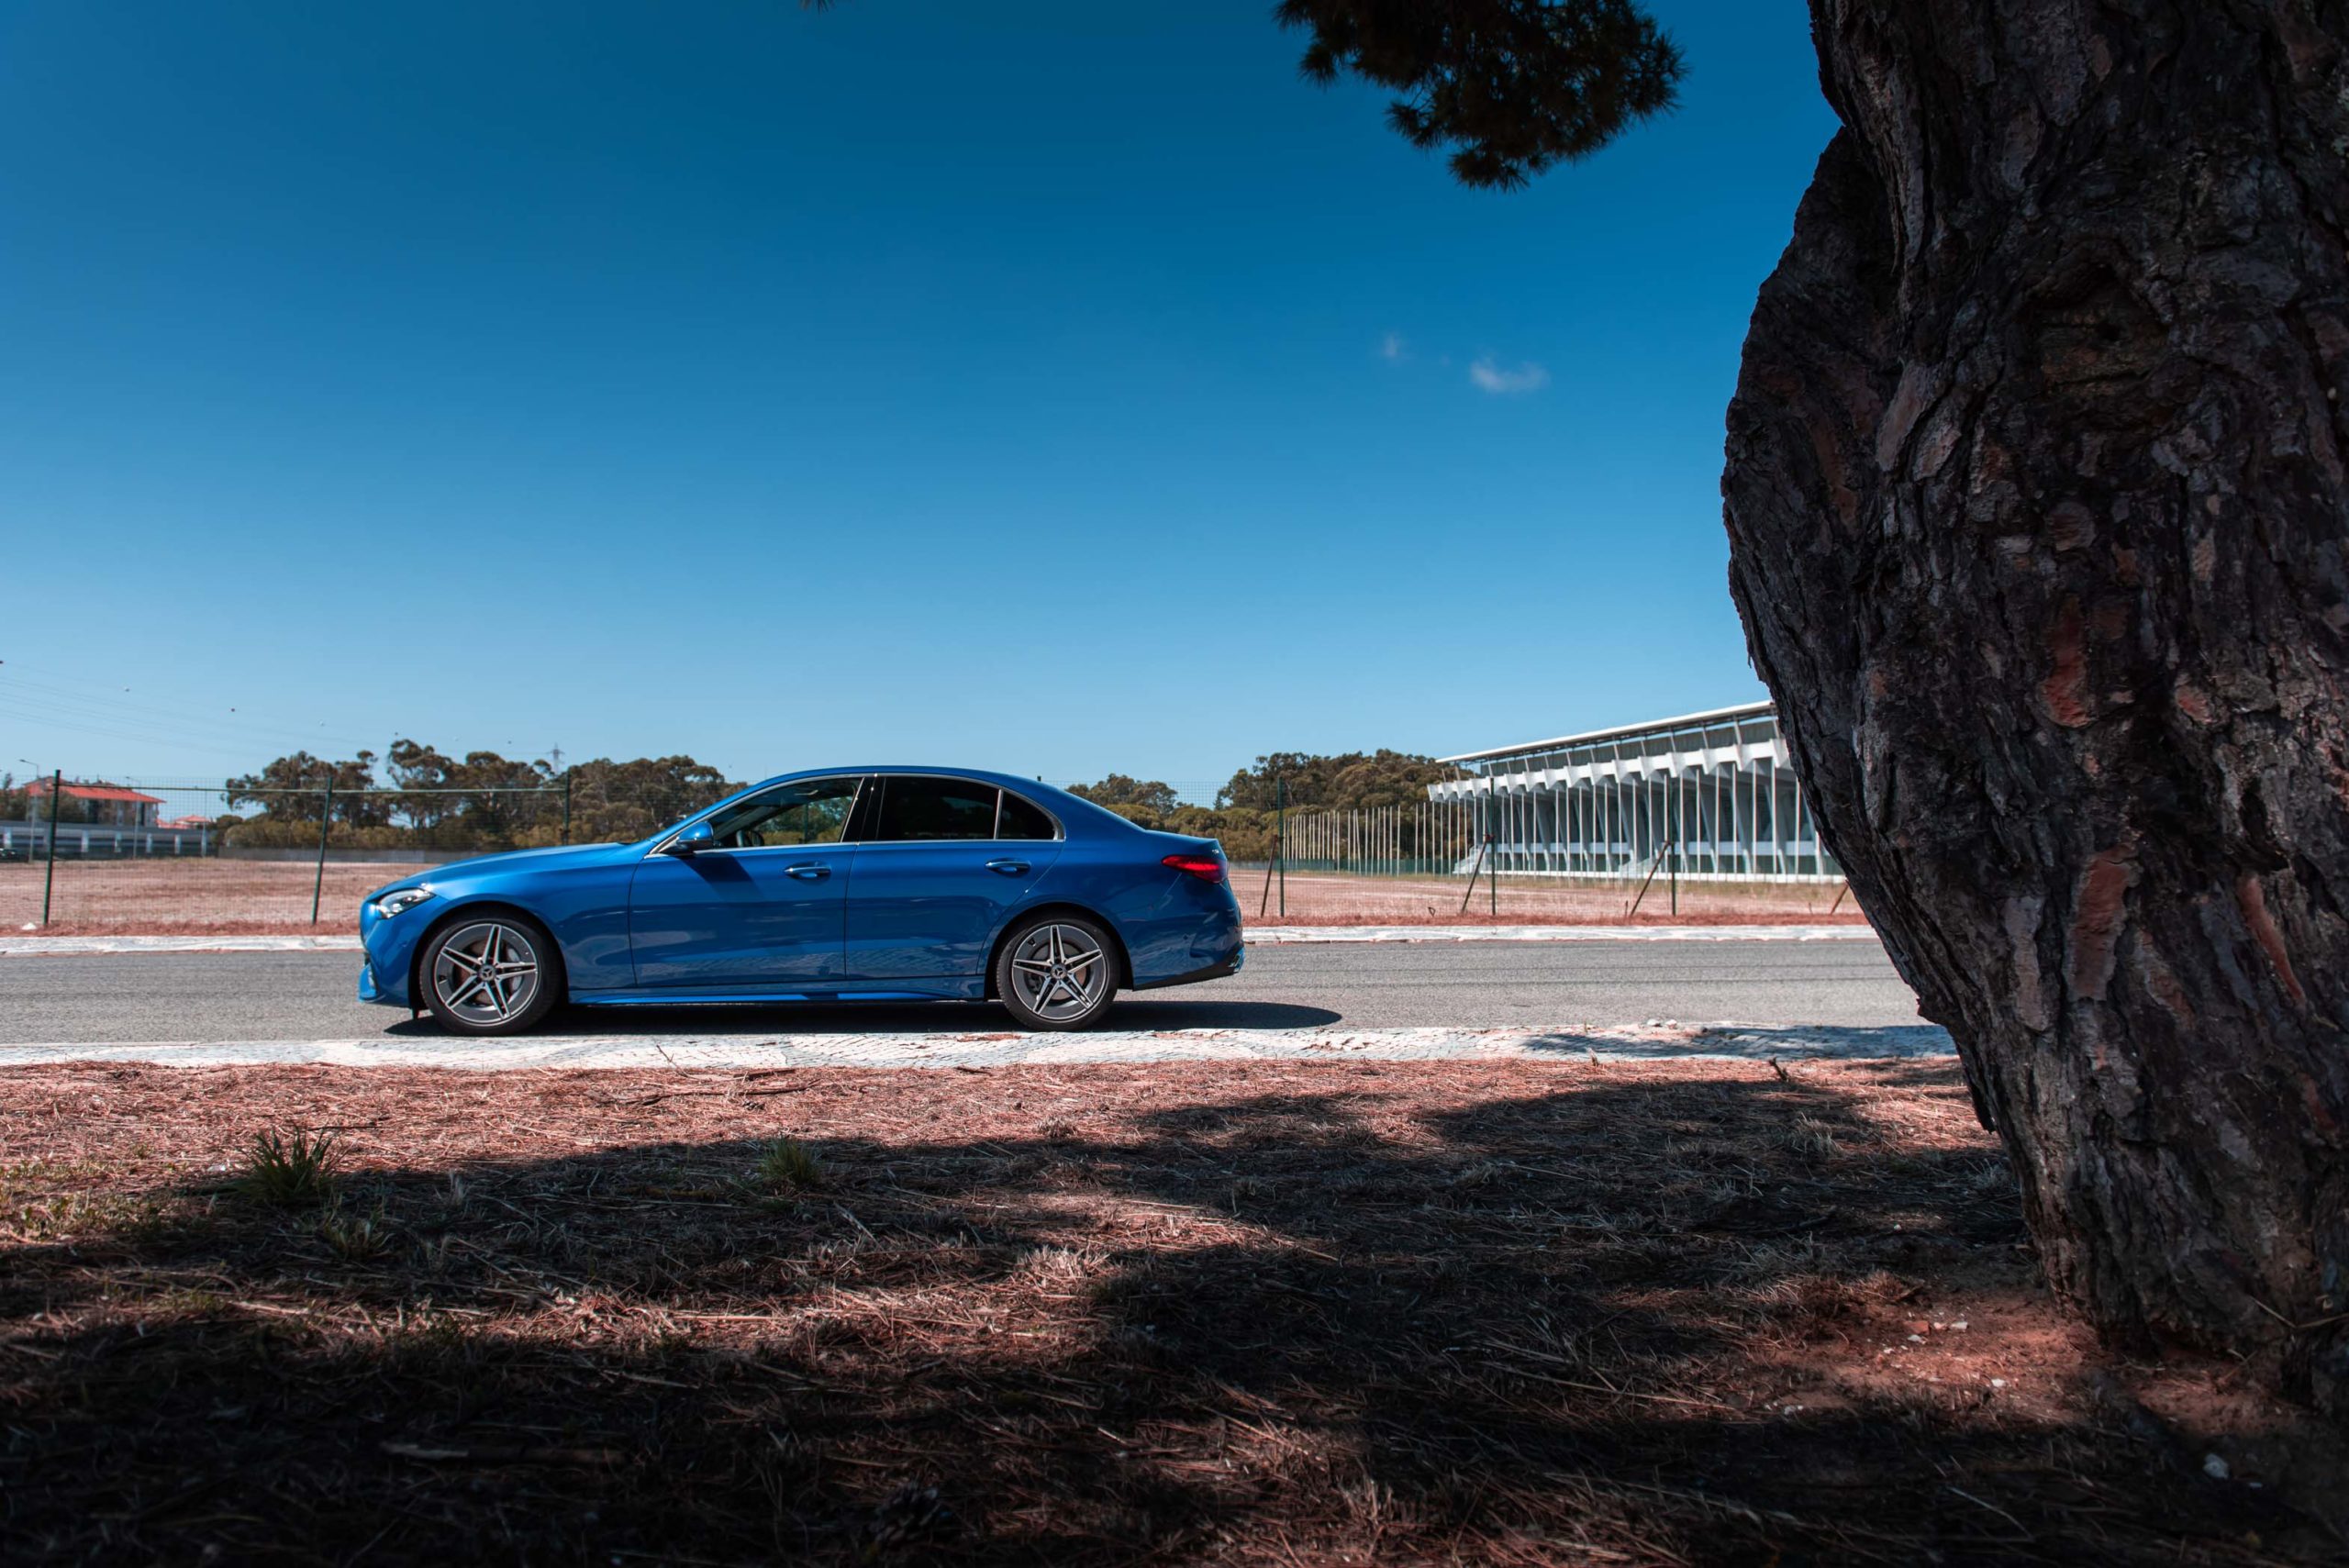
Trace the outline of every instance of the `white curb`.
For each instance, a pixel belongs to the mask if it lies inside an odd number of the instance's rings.
[[[772,1038],[680,1035],[528,1036],[498,1041],[425,1034],[360,1039],[221,1042],[67,1042],[0,1046],[0,1067],[76,1062],[139,1062],[189,1068],[267,1064],[457,1068],[470,1070],[802,1067],[979,1068],[1014,1064],[1218,1060],[1419,1061],[1435,1060],[1713,1060],[1930,1058],[1954,1053],[1947,1032],[1930,1024],[1864,1028],[1670,1024],[1540,1030],[1424,1029],[1115,1031],[1079,1033],[808,1034]]]
[[[1709,942],[1855,940],[1877,941],[1876,933],[1866,924],[1831,925],[1612,926],[1516,925],[1512,926],[1274,926],[1248,928],[1244,934],[1249,944],[1391,942],[1582,942],[1603,941]]]
[[[1246,929],[1246,942],[1259,946],[1330,943],[1590,942],[1598,941],[1714,942],[1877,940],[1875,931],[1865,924],[1759,926],[1262,926]],[[360,951],[362,947],[355,933],[293,935],[59,936],[0,935],[0,957],[168,953]]]

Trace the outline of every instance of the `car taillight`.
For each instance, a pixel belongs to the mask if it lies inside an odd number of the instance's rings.
[[[1181,854],[1172,854],[1163,858],[1162,864],[1210,883],[1221,882],[1225,876],[1225,867],[1222,862],[1212,857]]]

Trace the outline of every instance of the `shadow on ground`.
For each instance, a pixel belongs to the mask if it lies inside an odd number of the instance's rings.
[[[998,1003],[873,1003],[595,1007],[564,1007],[551,1015],[537,1033],[567,1037],[659,1034],[786,1038],[796,1035],[883,1035],[1003,1032],[1019,1028]],[[1286,1003],[1206,999],[1164,1002],[1141,997],[1122,1000],[1097,1028],[1113,1031],[1202,1029],[1267,1030],[1320,1028],[1341,1022],[1341,1015],[1327,1008]],[[446,1037],[446,1032],[428,1017],[397,1021],[384,1031],[386,1035]]]
[[[1952,1065],[1609,1067],[1546,1063],[651,1074],[52,1068],[0,1074],[0,1109],[30,1135],[6,1171],[11,1235],[0,1277],[0,1553],[14,1561],[1134,1562],[2202,1562],[2317,1559],[2342,1543],[2250,1477],[2284,1440],[2236,1450],[2236,1484],[2223,1484],[2041,1299],[2002,1160],[1972,1124]],[[215,1167],[258,1126],[337,1129],[349,1164],[331,1210],[277,1210],[237,1193]],[[770,1139],[789,1132],[821,1161],[814,1185],[791,1186]]]

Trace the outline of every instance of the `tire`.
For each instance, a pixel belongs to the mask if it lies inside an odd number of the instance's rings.
[[[476,916],[458,915],[428,940],[418,963],[417,984],[426,1004],[445,1031],[468,1036],[508,1035],[529,1029],[540,1021],[560,999],[563,985],[559,951],[550,934],[535,921],[509,911],[493,910]],[[484,990],[482,971],[484,953],[495,970]]]
[[[1099,923],[1085,916],[1048,912],[1017,925],[996,953],[994,980],[997,998],[1023,1029],[1040,1030],[1082,1029],[1098,1021],[1115,1002],[1119,977],[1117,943]]]

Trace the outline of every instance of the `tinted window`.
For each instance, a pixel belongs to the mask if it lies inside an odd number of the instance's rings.
[[[801,781],[765,791],[718,813],[709,820],[718,848],[742,849],[840,842],[843,838],[859,781],[850,778]]]
[[[1056,837],[1056,827],[1053,821],[1041,808],[1008,791],[1003,794],[996,837],[1002,840],[1051,840]]]
[[[993,786],[956,780],[922,777],[891,777],[883,781],[884,793],[874,837],[881,840],[987,840],[994,836],[998,791]]]

